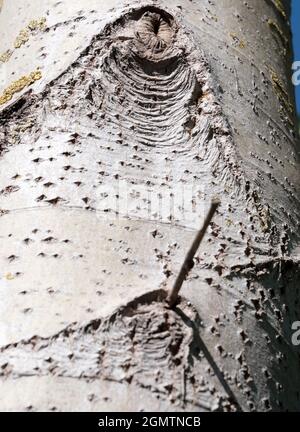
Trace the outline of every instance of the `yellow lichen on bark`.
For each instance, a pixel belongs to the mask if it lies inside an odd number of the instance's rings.
[[[31,20],[25,28],[21,30],[14,43],[14,48],[19,48],[28,41],[32,32],[36,30],[44,31],[46,27],[46,17],[45,19],[44,17],[36,20]]]
[[[275,71],[270,68],[270,72],[272,83],[272,85],[278,98],[287,111],[288,113],[292,114],[294,110],[294,108],[292,104],[289,99],[289,96],[287,92],[284,87],[284,85],[281,81],[278,75]]]
[[[282,0],[274,0],[274,4],[276,8],[286,20],[287,17],[284,7],[282,3]]]
[[[230,32],[229,35],[233,40],[233,41],[238,47],[242,49],[246,47],[246,42],[238,37],[238,35],[234,32]]]
[[[26,87],[31,85],[42,77],[41,71],[37,69],[29,74],[28,76],[23,76],[19,79],[15,81],[7,87],[1,95],[0,98],[0,105],[2,105],[11,100],[14,94],[19,92],[21,91]]]
[[[12,54],[12,51],[10,50],[8,50],[6,51],[0,55],[0,62],[5,63],[9,60]]]

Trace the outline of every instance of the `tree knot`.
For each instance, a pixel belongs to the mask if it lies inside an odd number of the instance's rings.
[[[161,53],[163,51],[172,44],[174,37],[175,32],[171,21],[169,17],[158,12],[146,11],[137,22],[135,34],[136,38],[139,43],[144,45],[149,55]]]

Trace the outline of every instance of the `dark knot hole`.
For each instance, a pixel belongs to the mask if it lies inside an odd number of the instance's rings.
[[[160,21],[159,19],[155,19],[154,21],[153,19],[153,31],[155,35],[158,35],[160,27]]]

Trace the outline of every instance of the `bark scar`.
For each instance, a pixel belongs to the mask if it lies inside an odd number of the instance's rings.
[[[201,372],[196,370],[200,363],[204,367],[211,363],[211,357],[200,359],[198,355],[199,347],[199,329],[202,324],[196,310],[182,298],[175,309],[171,310],[166,302],[167,293],[163,290],[156,290],[135,299],[104,319],[94,319],[84,324],[71,324],[53,336],[44,338],[36,336],[0,348],[0,376],[18,378],[25,376],[39,376],[52,375],[64,377],[92,379],[100,378],[121,383],[130,383],[146,388],[177,405],[184,405],[188,402],[207,409],[213,405],[221,409],[222,404],[232,403],[232,395],[228,393],[223,382],[219,392],[212,388],[213,378],[206,380]],[[182,385],[182,372],[184,368],[186,384]],[[191,401],[188,395],[194,395]]]
[[[170,21],[160,14],[159,13],[147,11],[142,15],[141,19],[137,22],[136,29],[136,36],[139,41],[145,44],[148,49],[152,52],[157,53],[163,51],[167,46],[171,44],[174,38],[174,31]]]

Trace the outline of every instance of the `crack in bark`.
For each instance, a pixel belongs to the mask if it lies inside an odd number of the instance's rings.
[[[83,325],[72,324],[49,338],[45,338],[37,336],[8,345],[0,349],[0,376],[18,378],[24,376],[36,376],[53,375],[63,377],[95,379],[99,378],[119,382],[132,383],[149,389],[175,404],[191,402],[196,405],[205,407],[214,405],[214,409],[222,410],[226,407],[234,411],[237,407],[236,400],[210,355],[202,341],[199,345],[199,332],[200,320],[195,310],[182,299],[175,310],[171,310],[165,302],[166,294],[162,289],[147,294],[118,309],[115,313],[103,320],[95,319]],[[218,392],[197,373],[197,363],[207,361],[212,365],[224,389]],[[206,360],[196,357],[198,351],[203,349]],[[191,401],[190,395],[194,395]]]

